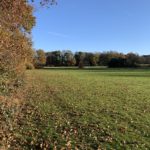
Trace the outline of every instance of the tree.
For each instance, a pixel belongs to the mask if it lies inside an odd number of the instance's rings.
[[[96,66],[98,64],[99,58],[99,54],[97,54],[91,53],[89,57],[89,61],[91,66]]]
[[[37,55],[36,57],[37,61],[37,65],[40,66],[42,66],[46,64],[46,59],[45,52],[41,49],[40,49],[36,51]]]
[[[143,62],[142,60],[143,64],[150,64],[150,55],[146,55],[142,56]]]
[[[99,64],[105,66],[107,66],[109,62],[111,59],[110,60],[108,52],[103,52],[105,53],[101,53],[99,59]]]
[[[130,67],[135,67],[139,62],[140,61],[139,56],[138,54],[130,53],[129,52],[126,56],[127,61],[127,65]]]
[[[104,52],[100,54],[99,60],[99,64],[101,65],[108,66],[109,62],[114,58],[125,58],[125,55],[124,54],[113,51],[106,51],[108,52]]]
[[[63,62],[62,57],[62,52],[59,50],[55,50],[57,51],[54,51],[50,54],[52,54],[51,60],[52,58],[52,65],[57,66],[61,66]]]
[[[63,54],[63,61],[65,66],[74,66],[76,63],[76,61],[73,54],[70,50],[66,50],[68,51],[64,51]]]
[[[76,62],[76,66],[78,66],[80,68],[84,68],[84,63],[85,57],[85,53],[81,52],[76,52],[75,55]]]
[[[33,15],[33,7],[32,7],[30,2],[34,0],[0,0],[0,72],[1,78],[2,80],[5,76],[5,81],[9,80],[9,82],[14,82],[19,78],[21,77],[24,72],[26,62],[27,62],[33,58],[32,42],[30,37],[30,33],[32,29],[35,24],[35,19],[36,19]],[[56,2],[53,0],[41,0],[41,5],[48,4],[53,4]],[[0,85],[4,83],[3,81],[1,82],[0,80]]]
[[[30,36],[30,32],[32,28],[35,24],[35,17],[31,14],[33,14],[33,8],[27,1],[23,0],[0,0],[0,77],[1,75],[0,82],[0,87],[4,87],[6,88],[11,85],[15,85],[19,83],[18,80],[22,81],[23,72],[24,74],[25,66],[26,62],[30,60],[32,57],[33,52],[32,49],[32,42]]]
[[[127,63],[125,58],[112,58],[110,62],[108,63],[108,67],[113,68],[123,67],[127,67]]]

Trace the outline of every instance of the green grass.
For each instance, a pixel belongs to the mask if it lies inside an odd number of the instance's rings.
[[[59,149],[63,147],[70,147],[73,149],[122,149],[150,149],[150,70],[138,69],[90,69],[78,70],[58,68],[56,69],[48,69],[28,71],[27,74],[30,85],[28,99],[30,99],[29,103],[37,107],[37,111],[39,112],[40,116],[37,129],[42,133],[42,137],[50,144],[51,148],[56,147]],[[31,121],[33,126],[38,123],[32,121]],[[27,125],[28,130],[34,130],[30,129]],[[39,137],[36,137],[37,142]],[[30,139],[31,141],[35,139]]]

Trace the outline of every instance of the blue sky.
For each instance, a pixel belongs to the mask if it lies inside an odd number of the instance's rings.
[[[40,9],[35,12],[35,16],[37,17],[37,23],[32,32],[34,47],[36,49],[42,48],[46,51],[59,50],[72,50],[73,52],[78,51],[82,51],[99,52],[113,50],[125,53],[131,52],[135,52],[141,54],[150,54],[150,0],[58,0],[58,6],[53,6],[48,9]]]

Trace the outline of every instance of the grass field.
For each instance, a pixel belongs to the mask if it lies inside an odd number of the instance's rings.
[[[35,106],[36,106],[42,117],[42,122],[39,121],[38,129],[41,131],[45,139],[51,142],[51,146],[59,149],[65,147],[76,149],[143,149],[150,149],[150,70],[134,69],[90,69],[84,70],[62,69],[56,68],[58,69],[33,70],[27,72],[28,82],[30,81],[30,85],[36,86],[29,95],[30,103]]]
[[[52,69],[32,70],[26,72],[27,76],[27,80],[25,92],[27,92],[26,98],[24,106],[21,107],[17,116],[17,127],[14,127],[14,141],[23,149],[77,149],[88,149],[86,150],[95,149],[137,149],[141,150],[150,149],[150,70],[138,69],[109,69],[105,68],[99,69],[100,68],[90,69],[90,68],[81,70],[70,68],[71,69],[57,68]],[[9,111],[9,112],[7,116],[11,116]],[[13,141],[10,145],[14,145]]]

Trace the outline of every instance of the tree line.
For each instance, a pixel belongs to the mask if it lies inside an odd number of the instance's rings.
[[[35,55],[34,62],[35,66],[78,66],[81,68],[85,66],[99,66],[118,67],[136,67],[140,65],[141,64],[143,65],[150,64],[150,55],[145,55],[141,56],[135,53],[129,52],[131,53],[125,54],[113,51],[101,52],[97,53],[87,52],[81,52],[83,51],[73,53],[71,50],[65,50],[61,51],[59,50],[48,52],[45,53],[43,50],[37,50]]]

